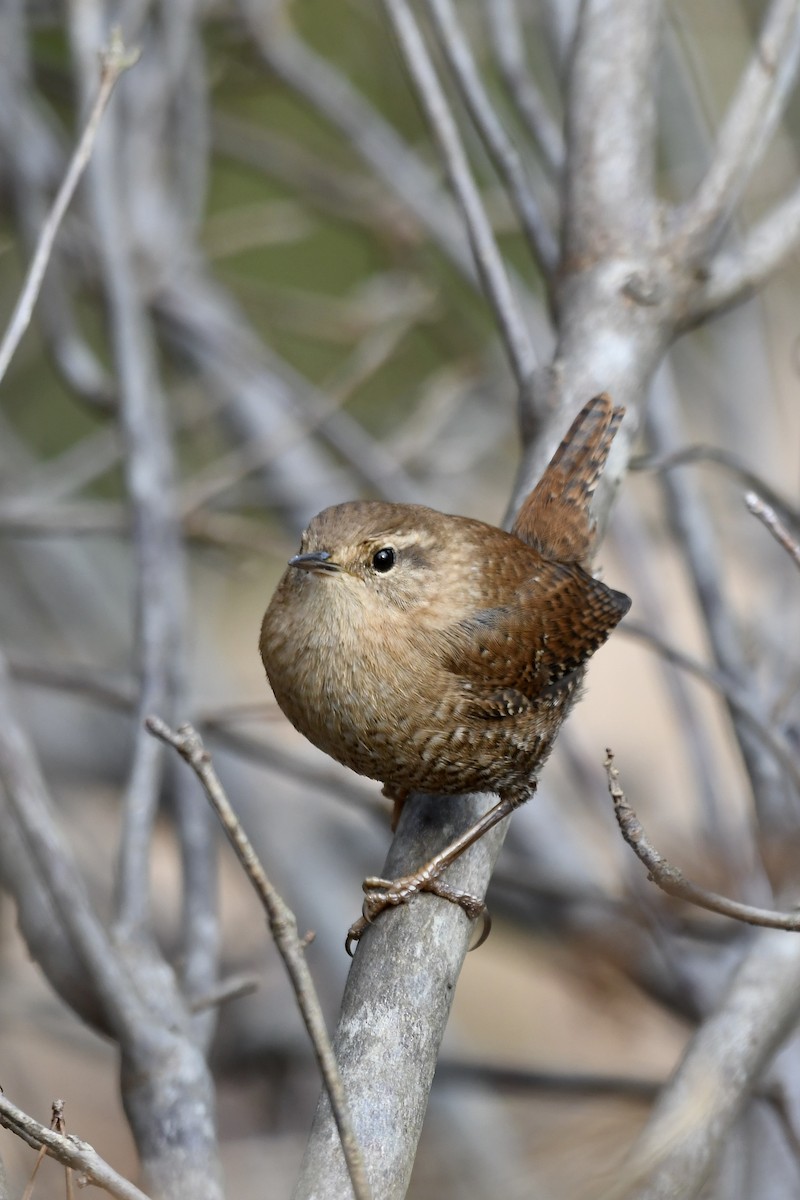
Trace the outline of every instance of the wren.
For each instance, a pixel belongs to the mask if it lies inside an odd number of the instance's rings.
[[[482,902],[445,884],[440,874],[460,853],[532,795],[541,769],[563,720],[580,693],[586,664],[630,607],[630,598],[594,578],[589,569],[596,534],[590,503],[623,413],[605,394],[592,399],[579,414],[537,485],[525,499],[510,533],[486,523],[416,505],[368,501],[343,503],[320,512],[304,532],[299,553],[291,559],[263,619],[260,653],[277,702],[292,724],[320,749],[358,773],[380,781],[398,808],[411,790],[446,796],[486,790],[499,794],[499,804],[418,872],[397,881],[366,880],[364,916],[349,930],[347,950],[377,913],[423,889],[458,902],[471,918],[483,911]]]

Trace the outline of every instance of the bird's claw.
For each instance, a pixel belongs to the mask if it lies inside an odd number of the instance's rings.
[[[349,956],[353,957],[353,947],[360,939],[366,929],[385,909],[405,904],[418,892],[427,891],[460,906],[469,920],[483,916],[483,925],[480,935],[470,949],[475,950],[484,943],[489,935],[492,921],[484,902],[472,894],[456,889],[438,877],[428,878],[417,875],[411,875],[392,881],[377,877],[368,877],[362,884],[365,895],[361,916],[349,929],[344,946]]]

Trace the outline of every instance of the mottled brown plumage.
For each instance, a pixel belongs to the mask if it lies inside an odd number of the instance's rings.
[[[630,606],[628,598],[592,577],[586,569],[595,535],[589,504],[623,412],[604,395],[591,401],[579,415],[536,488],[526,498],[511,534],[484,523],[419,506],[355,501],[324,510],[310,523],[265,615],[261,635],[261,655],[277,701],[296,728],[327,753],[359,773],[382,781],[388,794],[401,798],[412,789],[443,795],[485,790],[498,792],[506,812],[529,797],[563,719],[579,693],[585,665]],[[447,888],[426,878],[418,885],[449,895]]]

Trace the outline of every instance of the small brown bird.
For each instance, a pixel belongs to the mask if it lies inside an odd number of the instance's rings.
[[[347,949],[377,912],[425,889],[460,903],[471,917],[482,912],[483,903],[446,885],[438,876],[465,848],[534,793],[539,772],[565,716],[580,693],[585,665],[630,607],[630,599],[594,578],[587,570],[596,532],[589,505],[623,413],[605,394],[590,401],[576,419],[540,481],[524,501],[511,533],[481,522],[415,505],[352,501],[326,509],[312,520],[267,609],[261,630],[260,651],[276,700],[292,724],[319,748],[357,772],[380,781],[399,807],[410,790],[445,795],[489,790],[498,793],[501,801],[465,834],[414,875],[395,881],[367,880],[364,916],[350,931]]]

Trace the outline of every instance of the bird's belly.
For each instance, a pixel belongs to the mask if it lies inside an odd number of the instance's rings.
[[[294,653],[290,669],[270,674],[278,702],[297,729],[324,752],[360,774],[400,788],[443,794],[485,790],[497,791],[528,786],[545,756],[563,713],[556,719],[554,710],[532,708],[518,715],[491,720],[475,714],[470,695],[448,671],[429,669],[423,679],[416,673],[403,671],[400,663],[390,682],[368,660],[360,664],[356,655],[344,664],[341,656],[332,657],[311,646],[301,655]]]

